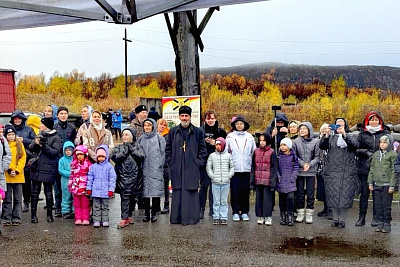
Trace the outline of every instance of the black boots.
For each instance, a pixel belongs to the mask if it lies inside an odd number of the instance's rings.
[[[287,225],[290,226],[294,226],[294,217],[293,212],[287,212],[287,218],[286,222],[287,220]]]
[[[47,211],[47,222],[49,223],[54,222],[54,220],[52,212],[52,208],[48,208]]]
[[[203,219],[204,217],[204,208],[200,208],[199,217],[199,219]]]
[[[151,216],[151,222],[156,222],[157,220],[157,213],[152,211]]]
[[[280,215],[280,225],[285,225],[287,224],[287,220],[286,216],[287,218],[287,214],[286,212],[282,212],[281,210]]]
[[[38,202],[37,196],[33,195],[32,194],[31,201],[31,223],[38,223],[37,214],[37,200]]]
[[[166,201],[164,203],[164,208],[161,212],[161,214],[168,214],[170,211],[169,207],[169,203],[170,202]]]
[[[365,225],[365,218],[366,214],[362,213],[360,213],[359,216],[359,218],[355,225],[356,226],[361,226]]]
[[[29,212],[29,202],[25,203],[23,205],[22,212]]]

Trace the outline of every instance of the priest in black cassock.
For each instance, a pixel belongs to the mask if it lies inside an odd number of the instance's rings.
[[[207,152],[204,134],[201,129],[191,124],[191,117],[192,109],[188,106],[182,106],[179,110],[179,118],[181,122],[179,125],[171,129],[168,135],[165,154],[166,154],[166,161],[169,167],[171,175],[172,194],[172,198],[170,220],[171,224],[180,224],[184,225],[195,224],[199,223],[199,196],[198,192],[200,177],[200,167],[206,165],[206,160]]]

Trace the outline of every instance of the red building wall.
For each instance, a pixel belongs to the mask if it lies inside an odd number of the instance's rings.
[[[4,71],[0,70],[0,112],[11,112],[15,110],[16,108],[16,92],[14,76],[14,71]]]

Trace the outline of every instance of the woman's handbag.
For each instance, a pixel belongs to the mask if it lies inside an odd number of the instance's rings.
[[[36,157],[31,157],[33,158],[29,159],[25,166],[25,169],[29,171],[34,170],[38,169],[37,168],[38,162],[38,160],[40,156],[42,151],[40,151]]]

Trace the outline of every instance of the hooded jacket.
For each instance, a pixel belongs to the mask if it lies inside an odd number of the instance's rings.
[[[382,116],[377,112],[369,112],[366,116],[364,120],[363,127],[363,131],[359,133],[358,138],[358,148],[356,152],[358,158],[357,163],[358,174],[366,175],[368,174],[373,153],[379,150],[379,143],[380,137],[386,134],[390,134],[389,130],[385,130],[384,123]],[[378,117],[380,121],[380,129],[373,133],[367,130],[367,126],[369,123],[369,118],[374,115]]]
[[[160,136],[157,132],[157,124],[152,118],[148,118],[143,121],[143,124],[148,121],[152,122],[153,128],[152,132],[146,133],[143,129],[143,134],[139,137],[138,142],[143,149],[145,153],[146,157],[144,161],[143,168],[143,197],[164,197],[164,182],[163,171],[165,160],[165,149],[166,143],[165,139]]]
[[[298,159],[293,149],[290,149],[289,155],[284,154],[282,151],[279,151],[278,165],[277,176],[277,183],[276,188],[279,193],[288,193],[297,191],[296,184],[296,180],[298,175],[299,169]]]
[[[52,116],[54,123],[54,124],[58,122],[57,111],[58,113],[58,106],[53,104],[50,104],[52,105],[48,105],[52,108]]]
[[[88,157],[88,150],[86,146],[82,145],[78,145],[74,150],[73,154],[73,158],[71,164],[71,173],[68,184],[68,189],[72,194],[77,195],[86,195],[86,189],[89,169],[92,164]],[[78,161],[76,154],[77,150],[85,154],[85,157],[83,161]]]
[[[206,169],[207,173],[210,178],[212,183],[221,185],[230,183],[230,179],[234,176],[234,167],[233,160],[231,154],[229,154],[225,148],[225,144],[221,141],[222,152],[216,151],[210,154],[207,161]]]
[[[59,160],[58,167],[59,172],[63,179],[69,179],[71,174],[71,164],[73,157],[73,152],[75,147],[73,143],[70,141],[68,141],[63,144],[63,157]],[[71,156],[66,156],[65,151],[67,147],[72,147],[72,152]]]
[[[397,183],[394,166],[397,156],[396,152],[393,151],[393,143],[394,141],[392,136],[390,134],[386,135],[390,141],[389,142],[387,150],[383,151],[380,149],[373,154],[372,159],[370,170],[368,176],[368,182],[370,185],[385,186],[389,186],[393,188],[395,187]]]
[[[129,143],[124,143],[116,146],[112,153],[111,158],[115,165],[115,171],[117,176],[116,187],[115,193],[118,193],[127,195],[138,194],[142,194],[143,186],[143,177],[141,173],[142,163],[145,158],[145,153],[142,147],[136,143],[136,130],[133,128],[127,128],[123,131],[129,130],[133,136],[133,142]]]
[[[92,164],[89,170],[87,183],[86,190],[91,190],[92,192],[91,196],[99,198],[109,198],[108,193],[109,191],[114,192],[116,184],[116,175],[115,171],[113,167],[109,162],[109,151],[107,145],[100,145],[96,150],[100,149],[104,149],[106,154],[106,158],[104,162]]]
[[[235,168],[235,172],[251,172],[252,160],[253,153],[256,148],[254,137],[249,133],[245,130],[249,129],[249,124],[243,117],[239,115],[231,124],[232,127],[234,127],[235,131],[228,134],[226,141],[228,152],[232,155]],[[237,131],[235,124],[238,120],[244,122],[245,126],[243,131]]]
[[[327,151],[323,173],[323,177],[325,186],[327,206],[334,208],[351,208],[353,204],[353,200],[357,184],[357,173],[355,153],[358,145],[356,136],[349,134],[349,129],[347,121],[343,118],[338,118],[335,122],[339,119],[344,120],[346,136],[343,136],[343,139],[346,143],[347,147],[342,147],[338,146],[339,135],[335,134],[327,137],[323,136],[321,138],[319,144],[320,149]]]
[[[27,126],[32,128],[34,132],[35,135],[39,134],[40,128],[41,118],[40,116],[35,114],[30,114],[32,115],[29,115],[26,121],[26,124]]]
[[[24,147],[22,143],[21,144],[22,155],[18,160],[17,157],[17,141],[13,141],[8,143],[10,148],[11,161],[9,165],[8,169],[5,173],[6,181],[6,183],[25,183],[24,169],[26,161],[26,152]],[[16,171],[17,175],[13,177],[10,174],[11,171]]]
[[[20,110],[16,110],[12,112],[10,123],[15,127],[18,136],[23,138],[23,143],[26,150],[28,147],[32,142],[34,140],[36,135],[31,127],[25,125],[27,118],[24,113]],[[13,121],[13,117],[18,117],[22,119],[22,121],[20,125],[15,125]]]
[[[121,129],[121,125],[123,120],[123,117],[120,110],[117,110],[116,112],[112,114],[112,127],[117,129]]]
[[[308,128],[309,132],[309,137],[305,138],[300,136],[295,139],[293,143],[293,149],[298,159],[300,169],[299,170],[299,176],[315,176],[317,173],[318,166],[317,166],[320,161],[319,150],[319,140],[313,137],[314,135],[314,131],[312,126],[310,122],[304,122],[299,125],[299,128],[304,125]],[[305,172],[303,169],[305,163],[309,163],[309,169]]]
[[[276,143],[277,147],[279,147],[280,141],[284,138],[286,137],[287,133],[283,132],[280,132],[280,128],[282,127],[286,127],[287,128],[289,124],[289,119],[288,119],[286,114],[284,113],[276,113],[276,121],[282,121],[284,124],[284,126],[277,127],[278,129],[278,133],[276,137]],[[273,117],[269,126],[266,128],[265,133],[272,135],[272,132],[275,127],[275,117]],[[275,144],[272,144],[272,147],[275,148]],[[273,139],[275,140],[275,136]]]
[[[58,162],[61,148],[62,150],[61,140],[57,134],[55,129],[47,130],[41,133],[43,137],[41,138],[42,146],[41,146],[33,141],[29,146],[29,150],[36,156],[40,154],[37,164],[37,168],[31,170],[31,179],[36,181],[47,182],[54,182],[56,177],[58,174]]]

